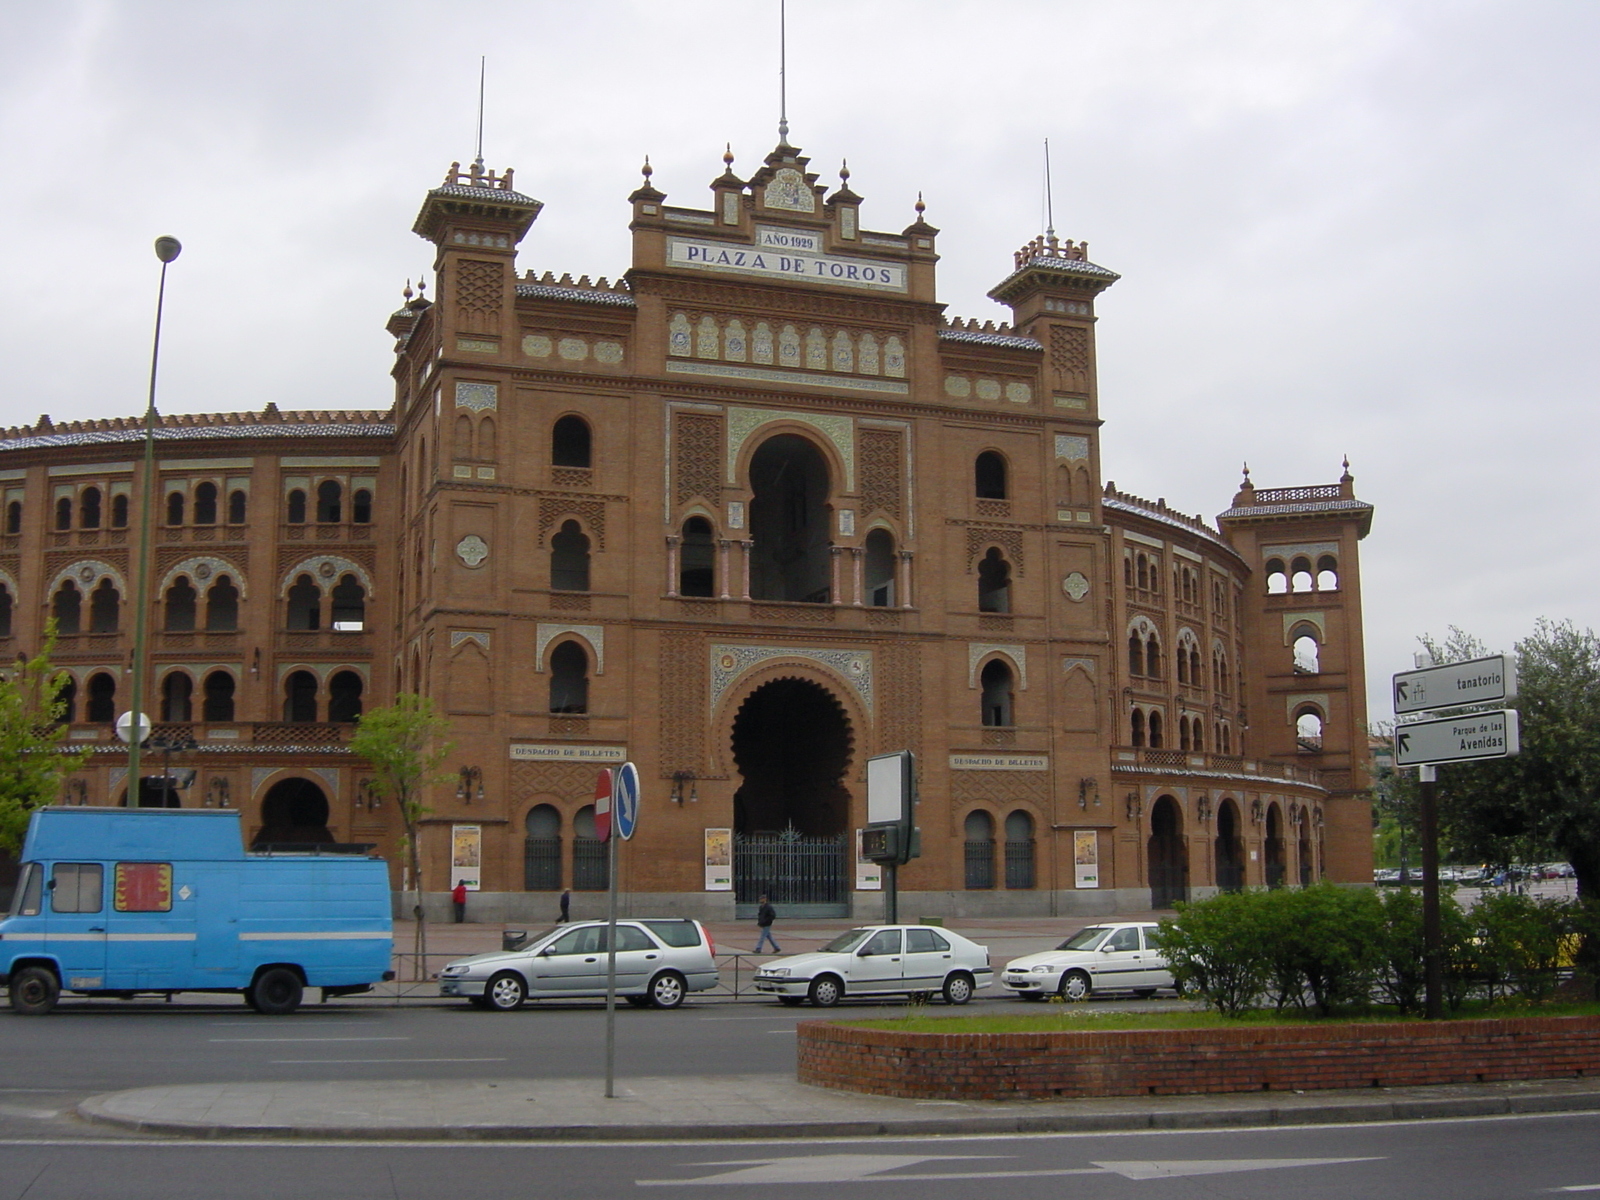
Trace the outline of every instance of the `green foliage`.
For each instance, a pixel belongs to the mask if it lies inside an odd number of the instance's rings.
[[[0,849],[19,851],[31,811],[58,798],[64,778],[82,766],[88,755],[88,749],[68,753],[63,747],[69,729],[62,723],[65,707],[62,693],[70,678],[51,665],[49,658],[55,642],[55,621],[47,622],[45,642],[33,658],[21,662],[8,674],[0,677]]]
[[[1420,891],[1409,888],[1388,889],[1380,899],[1383,917],[1381,940],[1381,964],[1374,981],[1375,994],[1395,1005],[1402,1013],[1422,1012],[1425,993],[1423,899]],[[1453,1011],[1465,1001],[1470,983],[1471,927],[1468,918],[1448,891],[1439,897],[1443,954],[1442,972],[1446,1002]]]
[[[1160,922],[1161,945],[1179,989],[1197,995],[1210,1007],[1227,1016],[1236,1016],[1255,1006],[1266,991],[1273,970],[1269,944],[1274,927],[1263,898],[1271,894],[1258,891],[1224,892],[1208,899],[1179,906],[1179,916]]]
[[[431,700],[409,693],[400,693],[392,706],[375,708],[363,713],[349,744],[352,753],[366,759],[373,771],[372,785],[379,797],[395,803],[402,819],[419,911],[423,889],[417,841],[417,824],[429,811],[423,802],[427,786],[444,781],[438,769],[452,746],[441,739],[449,724],[435,713]]]
[[[1302,1008],[1309,1001],[1325,1017],[1334,1007],[1367,1000],[1382,963],[1384,912],[1381,901],[1371,890],[1346,888],[1323,883],[1297,890],[1280,890],[1267,894],[1266,907],[1273,930],[1274,978],[1279,1009],[1291,1001]]]
[[[1558,967],[1570,964],[1575,946],[1575,906],[1554,898],[1536,898],[1511,892],[1485,895],[1471,911],[1474,967],[1481,983],[1488,988],[1491,999],[1512,993],[1536,1001],[1546,999],[1556,988]]]

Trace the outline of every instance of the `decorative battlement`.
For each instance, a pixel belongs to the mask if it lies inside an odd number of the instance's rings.
[[[614,283],[603,276],[593,283],[585,273],[575,282],[569,273],[563,273],[558,279],[553,272],[547,270],[541,275],[530,269],[524,273],[522,282],[554,287],[572,288],[589,291],[607,291],[622,295],[631,295],[631,287],[627,281],[619,277]]]
[[[1035,238],[1014,253],[1015,269],[1020,270],[1027,266],[1040,264],[1040,260],[1059,259],[1064,261],[1085,263],[1089,262],[1087,242],[1073,243],[1070,239],[1063,241],[1052,234]]]
[[[959,317],[952,317],[945,320],[940,328],[956,331],[1005,335],[1012,335],[1014,331],[1010,323],[1002,321],[997,324],[991,320],[980,321],[974,318],[964,320]]]
[[[466,186],[497,189],[509,192],[514,192],[513,184],[514,168],[506,168],[502,174],[496,175],[492,170],[486,170],[481,159],[473,162],[467,171],[463,172],[459,161],[452,163],[444,178],[444,186]]]
[[[1261,505],[1278,504],[1346,498],[1343,487],[1339,484],[1267,489],[1252,489],[1254,504]]]
[[[1251,482],[1248,465],[1244,466],[1244,478],[1229,510],[1219,515],[1218,522],[1251,520],[1256,522],[1297,518],[1320,514],[1347,514],[1358,521],[1358,536],[1364,538],[1370,527],[1374,507],[1355,498],[1352,474],[1347,457],[1343,463],[1343,473],[1337,483],[1284,488],[1258,489]]]
[[[1105,486],[1103,500],[1125,511],[1138,513],[1182,526],[1213,540],[1221,540],[1221,534],[1200,517],[1188,515],[1168,506],[1162,497],[1153,502],[1135,495],[1119,491],[1113,482],[1108,481]]]
[[[155,426],[157,436],[165,440],[195,430],[208,430],[226,433],[268,426],[295,426],[297,433],[315,434],[318,427],[340,432],[387,434],[394,431],[389,413],[367,410],[315,410],[281,411],[270,402],[263,411],[255,412],[158,414]],[[88,442],[115,442],[143,437],[145,420],[142,416],[93,419],[56,423],[45,413],[33,426],[13,427],[0,430],[0,444],[45,437]]]

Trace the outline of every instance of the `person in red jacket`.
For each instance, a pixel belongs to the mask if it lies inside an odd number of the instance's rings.
[[[454,909],[455,923],[464,923],[468,888],[464,880],[459,880],[451,893]]]

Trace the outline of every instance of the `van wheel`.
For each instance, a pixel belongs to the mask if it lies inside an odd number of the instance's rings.
[[[10,982],[10,1000],[12,1008],[20,1015],[45,1015],[54,1008],[59,997],[59,983],[52,972],[43,967],[26,967],[12,975]]]
[[[253,1008],[264,1015],[287,1015],[293,1013],[301,1003],[304,987],[295,972],[287,968],[275,967],[262,972],[252,984],[248,997]]]

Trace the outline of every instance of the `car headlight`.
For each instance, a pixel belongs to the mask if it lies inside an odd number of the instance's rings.
[[[1046,963],[1032,968],[1032,973],[1039,974],[1050,974],[1056,969]]]
[[[464,976],[469,972],[469,967],[464,964],[452,964],[446,966],[441,973],[441,978],[455,978]]]
[[[759,973],[764,976],[771,977],[786,977],[790,975],[790,969],[785,967],[767,967],[762,969]]]

